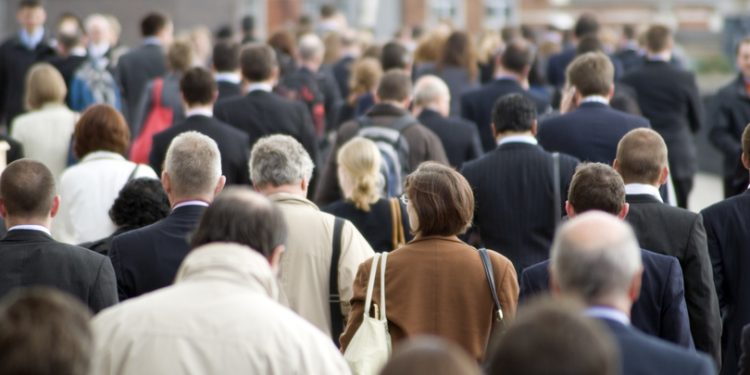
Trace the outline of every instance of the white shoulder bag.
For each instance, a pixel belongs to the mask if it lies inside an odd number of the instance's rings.
[[[367,289],[363,320],[350,342],[344,354],[345,359],[349,365],[354,375],[377,375],[390,357],[391,351],[391,340],[389,332],[386,311],[385,277],[387,253],[374,255],[371,267]],[[379,312],[377,304],[374,305],[374,317],[370,317],[370,313],[377,266],[380,259],[380,300],[381,304]]]

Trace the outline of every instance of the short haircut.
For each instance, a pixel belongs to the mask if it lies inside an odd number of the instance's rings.
[[[570,375],[619,375],[619,356],[617,344],[602,323],[583,315],[582,307],[571,300],[546,298],[533,301],[521,307],[518,316],[500,338],[499,342],[488,354],[489,373],[507,375],[545,375],[549,374]]]
[[[85,375],[89,372],[93,347],[93,337],[89,321],[92,313],[82,303],[65,293],[46,287],[34,287],[15,290],[0,301],[0,374],[67,375]]]
[[[591,212],[577,216],[563,224],[557,232],[550,251],[550,275],[563,294],[572,295],[580,298],[589,305],[605,304],[608,299],[617,296],[627,295],[632,285],[633,279],[642,268],[641,251],[636,237],[630,225],[614,216],[600,212]]]
[[[18,4],[18,9],[31,8],[43,7],[44,5],[44,1],[42,0],[20,0]]]
[[[214,69],[218,72],[232,72],[237,70],[239,66],[240,47],[238,43],[227,41],[219,41],[214,45],[212,57]]]
[[[37,161],[29,159],[20,159],[9,164],[0,175],[0,197],[3,201],[8,215],[21,218],[40,218],[47,217],[51,210],[53,200],[56,193],[55,180],[50,170],[43,164]]]
[[[614,215],[618,215],[622,209],[625,203],[625,192],[623,178],[611,167],[602,163],[583,163],[577,167],[570,184],[568,195],[568,201],[572,205],[575,212],[579,214],[592,210],[599,210]]]
[[[668,152],[667,147],[662,137],[656,131],[646,128],[640,128],[629,131],[619,142],[617,149],[616,158],[618,162],[618,170],[625,183],[638,183],[651,184],[659,181],[663,168],[668,165]]]
[[[579,41],[576,50],[576,55],[581,55],[590,52],[604,52],[604,46],[601,41],[597,35],[590,34],[582,37]]]
[[[589,52],[575,58],[569,65],[566,70],[566,76],[568,84],[576,87],[576,89],[582,96],[599,95],[604,96],[608,95],[614,84],[614,67],[609,57],[601,52]]]
[[[153,12],[148,14],[142,19],[140,27],[141,27],[141,33],[143,37],[149,37],[154,36],[160,33],[167,25],[170,21],[164,14],[155,12]]]
[[[636,39],[637,35],[636,28],[633,24],[627,24],[622,27],[622,34],[625,38],[629,40]]]
[[[416,374],[449,375],[455,374],[470,375],[478,375],[482,373],[475,360],[456,344],[438,337],[424,336],[408,340],[399,346],[380,373],[380,375],[401,375]]]
[[[83,112],[75,127],[74,138],[74,154],[80,159],[87,155],[88,153],[96,151],[108,151],[123,154],[127,151],[130,140],[130,135],[129,130],[124,118],[121,113],[110,105],[101,104],[91,106]]]
[[[333,17],[337,12],[336,7],[332,4],[328,3],[324,3],[326,4],[321,5],[319,11],[320,11],[320,15],[322,18],[326,18]]]
[[[261,43],[254,43],[244,46],[240,55],[240,63],[242,74],[249,82],[258,82],[265,81],[271,78],[274,69],[278,67],[278,64],[275,51],[272,47]]]
[[[314,60],[318,59],[322,59],[326,49],[324,44],[322,40],[315,34],[310,33],[304,35],[299,38],[298,47],[298,54],[299,60],[305,62]]]
[[[579,39],[586,35],[594,34],[598,33],[600,25],[595,15],[588,13],[583,13],[578,19],[574,27],[574,35]]]
[[[64,103],[67,92],[66,84],[63,77],[57,69],[48,63],[37,63],[30,68],[26,76],[25,91],[25,100],[27,108],[31,110],[35,110],[41,108],[44,104],[51,103]]]
[[[462,175],[451,168],[435,162],[424,162],[414,172],[407,176],[404,189],[418,217],[418,228],[413,228],[414,231],[422,236],[438,235],[443,236],[450,236],[464,233],[472,223],[474,208],[474,197],[470,185]]]
[[[247,246],[267,257],[271,256],[276,247],[285,243],[287,235],[287,226],[283,215],[280,210],[273,202],[245,187],[230,187],[223,191],[204,212],[196,230],[190,239],[192,248],[215,242],[231,242]]]
[[[217,87],[213,76],[209,71],[204,68],[199,67],[195,67],[186,71],[180,81],[180,90],[185,100],[189,105],[202,104],[210,104],[214,102],[214,98]]]
[[[307,152],[299,142],[290,136],[286,135],[270,135],[262,138],[256,142],[251,151],[249,166],[250,178],[254,185],[258,187],[270,186],[275,187],[298,183],[304,180],[309,182],[312,176],[314,165],[312,160]]]
[[[519,132],[530,131],[534,121],[537,117],[536,108],[535,104],[523,94],[516,93],[506,95],[498,99],[494,105],[492,112],[492,123],[497,133],[510,132]]]
[[[387,43],[382,47],[380,59],[383,71],[387,71],[393,69],[407,69],[410,61],[408,49],[400,42],[392,41]]]
[[[167,64],[172,71],[175,72],[183,73],[191,67],[193,62],[193,50],[191,44],[187,41],[181,40],[177,40],[169,46],[167,53]]]
[[[450,99],[450,90],[446,84],[440,77],[433,75],[424,75],[418,79],[414,87],[414,104],[418,106],[423,107],[433,104],[443,99]]]
[[[672,33],[668,26],[662,25],[652,25],[647,30],[645,34],[645,43],[647,51],[654,53],[658,53],[669,50],[671,49],[672,41]]]
[[[409,75],[406,71],[398,69],[392,69],[383,75],[378,85],[376,93],[380,101],[391,101],[402,102],[410,97],[412,89],[411,79]]]
[[[530,44],[526,41],[522,39],[515,39],[509,43],[501,53],[499,61],[503,68],[515,73],[522,74],[533,63],[534,57],[534,53]]]
[[[207,136],[195,131],[189,131],[180,134],[172,140],[166,153],[164,166],[164,170],[169,176],[174,194],[178,196],[205,195],[213,193],[221,176],[221,156],[216,142]]]
[[[118,228],[135,229],[151,224],[166,217],[170,211],[170,203],[161,183],[158,179],[150,178],[136,178],[127,182],[120,191],[109,211],[109,216]]]

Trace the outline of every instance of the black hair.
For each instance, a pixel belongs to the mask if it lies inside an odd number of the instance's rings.
[[[153,223],[164,218],[169,214],[170,208],[170,204],[167,196],[163,189],[159,180],[151,178],[137,178],[128,181],[120,191],[112,206],[109,211],[109,216],[118,227],[123,228],[136,229]]]
[[[508,131],[517,132],[530,131],[533,122],[536,118],[536,108],[533,102],[522,94],[508,94],[498,99],[493,108],[492,115],[492,119],[496,132],[500,133]]]
[[[150,13],[143,18],[141,22],[141,32],[143,37],[148,37],[157,35],[160,31],[164,29],[169,21],[167,17],[163,14],[153,12],[155,13]]]

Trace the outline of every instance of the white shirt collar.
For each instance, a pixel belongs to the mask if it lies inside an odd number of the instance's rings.
[[[237,73],[231,72],[219,72],[215,74],[215,80],[218,82],[228,82],[236,84],[240,84],[241,80],[241,78]]]
[[[85,162],[93,160],[100,160],[104,159],[111,160],[125,160],[125,158],[120,154],[114,152],[108,151],[95,151],[87,154],[83,157],[80,162]]]
[[[271,92],[273,88],[271,84],[265,83],[249,83],[247,87],[247,93],[258,90],[267,92]]]
[[[528,144],[537,145],[538,143],[537,139],[530,135],[512,135],[510,136],[506,136],[501,138],[498,142],[498,146],[503,145],[509,143],[524,143]]]
[[[25,224],[23,225],[17,225],[12,227],[8,229],[8,231],[21,230],[29,230],[40,231],[46,233],[46,234],[51,236],[50,230],[44,226],[38,225]]]
[[[658,188],[648,184],[635,183],[625,184],[625,191],[627,195],[649,195],[657,199],[663,203],[663,201],[658,189]]]
[[[187,200],[189,201],[184,201],[177,204],[172,208],[173,211],[181,207],[190,206],[199,206],[208,207],[209,205],[207,202],[198,200]]]
[[[201,107],[197,108],[194,108],[190,109],[185,112],[185,118],[197,115],[200,115],[208,117],[213,117],[213,112],[211,108]]]
[[[630,325],[630,318],[624,313],[611,307],[599,306],[588,307],[584,312],[584,315],[594,318],[605,319],[615,321],[627,326]]]
[[[581,103],[589,103],[591,102],[600,103],[604,104],[609,105],[610,101],[606,97],[598,95],[591,95],[584,97],[581,101]]]

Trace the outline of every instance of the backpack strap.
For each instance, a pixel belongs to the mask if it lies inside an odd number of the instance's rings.
[[[553,195],[554,209],[553,211],[555,215],[554,220],[555,226],[556,228],[561,219],[562,213],[560,181],[560,155],[557,151],[552,154],[553,185]]]
[[[336,217],[334,222],[332,250],[332,255],[329,276],[329,298],[331,322],[331,334],[335,344],[339,347],[339,337],[343,331],[344,318],[341,312],[340,299],[338,284],[338,265],[341,253],[342,231],[345,222],[342,218]]]
[[[483,264],[484,269],[485,273],[489,286],[495,307],[496,311],[496,321],[503,321],[503,311],[498,297],[496,288],[495,284],[493,267],[489,258],[488,252],[486,248],[479,248],[478,251]]]

